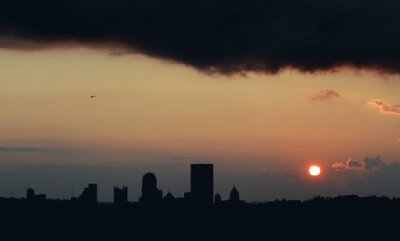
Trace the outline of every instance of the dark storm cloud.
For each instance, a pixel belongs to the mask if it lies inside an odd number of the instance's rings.
[[[147,55],[183,63],[204,71],[228,74],[246,71],[254,71],[274,73],[284,68],[290,67],[303,71],[329,70],[338,66],[349,65],[359,68],[371,68],[391,73],[399,73],[400,69],[400,2],[395,0],[210,0],[59,0],[2,0],[0,8],[0,23],[1,47],[6,48],[29,49],[52,47],[58,44],[73,43],[102,47],[116,44],[131,52],[139,52]]]

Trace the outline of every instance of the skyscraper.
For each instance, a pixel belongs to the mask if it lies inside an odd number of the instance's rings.
[[[123,186],[122,188],[116,187],[114,187],[114,205],[117,206],[124,206],[128,204],[128,190],[127,186]]]
[[[191,198],[194,203],[202,205],[209,205],[213,204],[214,193],[213,178],[213,164],[191,164]]]
[[[144,175],[142,179],[142,194],[139,200],[142,203],[149,204],[156,203],[162,201],[163,196],[163,192],[157,188],[157,181],[156,176],[152,173],[149,172]]]
[[[28,200],[32,200],[34,199],[36,195],[35,196],[35,192],[33,188],[28,188],[26,191],[26,199]]]

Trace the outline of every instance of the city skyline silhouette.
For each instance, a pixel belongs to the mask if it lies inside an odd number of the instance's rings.
[[[228,204],[239,205],[263,203],[268,203],[267,199],[263,201],[240,200],[240,193],[235,184],[233,184],[226,200],[223,200],[219,192],[214,193],[214,165],[209,163],[197,163],[195,164],[190,164],[190,191],[184,192],[182,196],[175,197],[170,191],[166,192],[158,188],[156,175],[152,172],[148,172],[143,175],[141,185],[141,196],[136,200],[129,200],[128,196],[129,190],[127,185],[113,187],[113,200],[112,204],[116,207],[126,207],[130,204],[139,204],[147,206],[154,206],[168,204],[173,204],[179,206],[179,204],[207,207],[214,205]],[[82,206],[95,207],[100,203],[111,203],[109,202],[103,202],[98,200],[98,184],[94,183],[89,183],[78,196],[71,194],[71,198],[63,199],[48,199],[45,194],[37,194],[35,189],[31,187],[26,189],[26,195],[20,199],[32,203],[44,203],[48,200],[67,200],[79,202]],[[325,197],[319,195],[298,201],[306,201],[321,198],[327,200],[336,198],[334,197]],[[339,195],[338,197],[358,198],[358,195],[353,194],[351,195]],[[283,201],[288,200],[285,198],[278,198],[273,201]],[[372,198],[377,197],[376,195],[369,195],[364,198]],[[4,198],[6,197],[0,197],[4,199],[18,199],[14,197]],[[389,200],[391,198],[380,196]]]
[[[228,179],[217,175],[216,180],[216,185],[212,185],[214,190],[210,192],[215,200],[215,194],[220,194],[224,199],[228,199],[230,195],[229,192],[233,186],[239,187],[244,194],[244,200],[252,202],[258,202],[271,201],[279,199],[290,199],[305,200],[316,196],[333,197],[341,195],[378,196],[396,197],[400,196],[396,194],[388,194],[377,189],[378,191],[360,192],[356,189],[343,189],[343,192],[337,191],[329,192],[327,184],[328,183],[326,169],[322,169],[321,176],[314,177],[305,170],[304,177],[301,177],[285,173],[281,173],[281,184],[288,192],[277,190],[273,186],[279,179],[275,180],[271,179],[274,183],[264,183],[264,181],[257,183],[257,198],[253,198],[247,194],[256,192],[245,183],[249,180],[237,179],[240,175],[237,176],[231,175]],[[117,183],[110,179],[108,183],[104,183],[103,176],[116,171],[112,169],[104,169],[96,173],[96,169],[91,169],[91,174],[94,178],[87,182],[78,181],[73,174],[68,177],[67,182],[60,182],[61,179],[54,183],[35,185],[30,184],[25,181],[18,184],[20,188],[14,188],[6,192],[2,191],[1,197],[26,197],[26,188],[33,188],[37,191],[46,194],[48,198],[55,199],[69,199],[73,197],[78,198],[82,189],[89,183],[99,183],[100,180],[98,199],[101,202],[111,202],[115,199],[114,195],[113,188],[124,187],[128,188],[127,197],[131,202],[140,200],[142,193],[141,177],[144,175],[138,168],[124,168],[124,175],[120,175],[125,181],[118,180]],[[191,176],[184,167],[191,164],[182,165],[182,171],[179,175],[187,177],[176,179],[177,186],[173,185],[169,179],[175,175],[163,173],[162,178],[160,191],[164,191],[158,194],[163,197],[168,193],[176,197],[184,197],[186,192],[191,189]],[[394,163],[390,165],[385,164],[379,157],[375,158],[367,159],[377,163],[389,172],[389,168],[393,172],[397,165]],[[304,188],[304,180],[307,185],[311,185],[308,192],[302,192],[302,195],[293,196],[288,194],[292,190],[300,187],[299,192]],[[57,169],[52,167],[53,176],[53,180],[57,180]],[[219,173],[227,166],[221,166],[217,164]],[[159,173],[162,169],[154,167],[155,173]],[[144,173],[149,172],[150,168],[145,168]],[[368,177],[362,177],[361,181],[367,180]],[[355,166],[355,173],[360,167]],[[224,186],[220,185],[221,181],[224,181]],[[34,178],[40,181],[40,176]],[[372,190],[371,186],[366,185],[368,188]],[[267,198],[258,198],[263,195]],[[388,182],[389,179],[382,179]],[[165,179],[170,183],[166,184]],[[285,186],[290,184],[291,187]],[[314,188],[319,186],[319,189]]]
[[[126,206],[130,203],[137,203],[147,205],[161,205],[161,203],[185,202],[190,205],[197,205],[206,207],[215,204],[222,204],[223,202],[219,193],[214,194],[214,165],[209,163],[205,164],[190,164],[190,191],[184,193],[182,197],[175,197],[169,192],[163,195],[163,190],[157,188],[157,178],[155,174],[151,172],[148,172],[143,175],[142,180],[141,195],[138,200],[130,201],[128,199],[128,186],[125,185],[121,187],[114,186],[113,191],[113,204],[117,207],[122,207]],[[89,183],[77,197],[72,194],[70,200],[74,201],[78,201],[85,206],[97,206],[98,202],[98,185],[95,183]],[[25,198],[28,202],[35,203],[46,202],[46,194],[36,194],[34,188],[30,187],[26,189],[26,194]],[[245,202],[240,199],[240,195],[235,185],[233,185],[232,189],[229,193],[229,198],[226,202],[239,204]]]
[[[282,239],[303,239],[309,237],[310,228],[319,233],[329,232],[338,221],[343,225],[353,227],[329,235],[336,238],[353,235],[358,238],[379,234],[381,238],[394,233],[390,230],[382,235],[379,230],[394,226],[393,219],[400,211],[400,198],[391,198],[380,196],[360,197],[356,195],[347,195],[335,197],[325,197],[317,196],[307,200],[289,200],[283,199],[267,202],[246,202],[240,198],[240,193],[234,184],[229,193],[229,199],[223,200],[217,192],[210,201],[210,194],[213,190],[213,164],[191,164],[191,189],[182,197],[175,197],[169,192],[163,196],[163,191],[158,188],[156,176],[151,171],[144,174],[142,180],[142,196],[134,202],[128,201],[128,186],[114,187],[114,203],[97,202],[97,184],[93,183],[87,185],[79,196],[67,200],[55,199],[47,199],[45,194],[37,194],[33,188],[27,188],[25,198],[8,198],[0,197],[0,210],[3,218],[0,223],[4,229],[3,236],[18,240],[36,237],[36,232],[43,240],[52,240],[62,233],[64,238],[82,240],[100,238],[124,239],[130,237],[152,240],[162,239],[166,233],[170,235],[177,235],[177,240],[187,240],[191,235],[203,239],[227,238],[232,239],[255,239],[261,237],[267,229],[269,237],[278,237]],[[380,221],[373,224],[374,230],[360,233],[352,231],[360,228],[371,227],[371,218]],[[26,232],[18,232],[22,228]],[[351,209],[351,215],[347,214]]]

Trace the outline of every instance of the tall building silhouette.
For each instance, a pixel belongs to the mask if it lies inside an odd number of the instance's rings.
[[[114,205],[117,206],[123,206],[127,205],[128,201],[128,190],[127,186],[123,186],[122,188],[116,187],[114,187]]]
[[[29,200],[33,200],[35,197],[36,196],[35,193],[34,189],[30,188],[29,187],[26,191],[26,199]]]
[[[190,197],[193,202],[197,204],[204,205],[209,205],[213,204],[214,192],[213,168],[213,164],[191,164],[191,192]]]
[[[97,204],[97,184],[89,184],[88,187],[85,187],[82,193],[79,197],[79,201],[83,204],[90,206],[96,206]]]
[[[159,190],[157,186],[157,181],[156,177],[153,173],[149,172],[144,175],[142,179],[142,194],[139,200],[141,203],[150,204],[158,203],[158,202],[162,201],[163,195],[163,194],[162,190]]]
[[[230,192],[230,196],[229,201],[232,203],[239,203],[240,201],[240,196],[238,190],[237,191],[236,186],[233,186],[232,190]]]

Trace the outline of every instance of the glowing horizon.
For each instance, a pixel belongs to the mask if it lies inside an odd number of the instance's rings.
[[[33,165],[123,166],[140,166],[148,169],[164,165],[176,165],[182,168],[192,161],[213,160],[220,168],[221,175],[238,176],[245,197],[256,199],[290,196],[305,196],[325,191],[327,185],[332,185],[341,190],[355,190],[361,193],[369,193],[368,188],[354,188],[349,180],[335,175],[351,169],[342,168],[338,171],[330,166],[335,163],[344,163],[350,158],[361,160],[365,157],[373,157],[380,154],[387,164],[400,160],[397,106],[400,101],[397,90],[400,86],[399,76],[387,75],[383,78],[380,73],[368,71],[357,71],[345,68],[336,71],[307,74],[292,70],[286,70],[275,75],[250,73],[246,76],[208,75],[182,65],[153,59],[139,55],[122,55],[114,56],[102,51],[86,49],[52,49],[31,52],[0,50],[1,77],[3,86],[0,90],[2,117],[0,121],[0,159],[3,170]],[[290,187],[291,178],[304,176],[303,166],[315,159],[330,170],[323,178],[327,182],[308,187],[306,179],[302,195]],[[278,190],[278,180],[267,185],[277,189],[266,194],[258,194],[245,188],[255,184],[245,178],[251,175],[257,176],[257,180],[282,178],[288,189]],[[230,185],[231,178],[217,185],[225,187]],[[22,186],[15,177],[10,177],[18,188]],[[0,187],[0,194],[8,192],[6,187]],[[169,178],[167,172],[161,171],[164,178]]]

